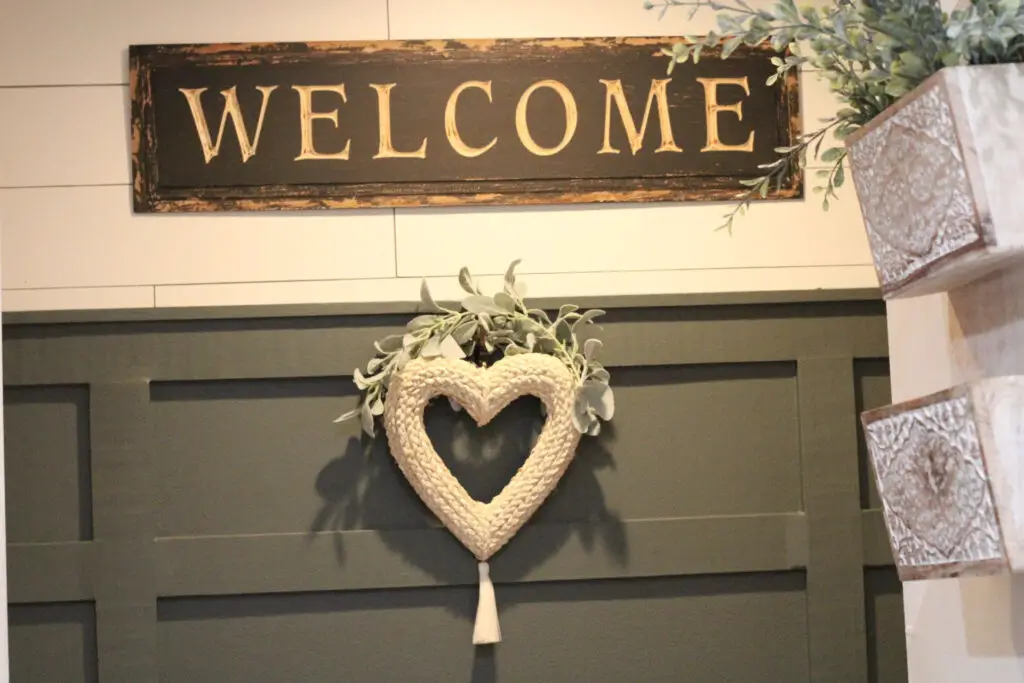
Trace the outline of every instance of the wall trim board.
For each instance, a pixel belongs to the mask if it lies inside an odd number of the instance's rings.
[[[1,319],[4,325],[83,323],[95,322],[101,323],[226,319],[319,317],[328,316],[412,314],[418,312],[418,302],[404,302],[259,305],[247,306],[74,310],[28,311],[4,312]],[[729,292],[651,295],[591,296],[574,298],[573,302],[583,308],[599,307],[603,309],[696,307],[729,305],[859,301],[882,301],[880,290],[876,288],[860,288],[751,292]],[[530,298],[531,305],[542,308],[556,308],[563,303],[564,299]],[[441,301],[447,305],[455,302]]]
[[[246,588],[255,592],[284,592],[295,590],[294,582],[273,571],[274,564],[293,559],[296,551],[308,552],[310,544],[307,534],[275,534],[255,536],[231,536],[211,542],[204,539],[162,539],[155,542],[160,597],[237,594],[238,588],[225,585],[224,567],[242,570]],[[713,531],[722,535],[724,556],[687,558],[686,574],[726,573],[732,561],[736,572],[750,571],[750,564],[735,558],[752,559],[762,572],[806,569],[806,518],[800,513],[785,514],[627,522],[633,527],[626,533],[636,537],[668,530],[685,534],[676,537],[680,550],[685,552],[685,539]],[[15,605],[94,600],[93,580],[94,566],[90,542],[64,542],[56,543],[14,543],[9,545],[9,601]],[[593,559],[574,552],[524,576],[516,576],[515,581],[566,581],[580,578],[565,571],[566,565],[588,562],[587,579],[606,579],[658,575],[658,565],[668,561],[653,544],[647,549],[653,561],[644,570],[628,569],[603,562],[598,568],[589,566]],[[863,565],[873,567],[892,567],[892,558],[880,510],[865,510],[863,514]],[[310,562],[322,565],[309,580],[321,590],[356,590],[381,583],[378,575],[370,585],[368,577],[347,577],[343,582],[327,569],[334,560],[323,555],[323,547]],[[411,574],[396,565],[385,582],[391,587],[421,587],[442,585],[427,575]],[[320,532],[325,543],[332,536],[341,536],[341,541],[358,545],[360,553],[373,549],[374,541],[366,531]],[[748,533],[756,527],[762,545],[730,544],[728,538]],[[406,532],[423,534],[425,543],[452,543],[443,530]],[[500,584],[521,573],[516,568],[495,566],[494,581]],[[471,570],[459,581],[443,585],[475,585],[477,579]],[[207,571],[212,564],[219,568],[217,572]]]

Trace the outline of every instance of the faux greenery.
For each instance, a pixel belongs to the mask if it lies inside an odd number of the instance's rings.
[[[830,130],[838,141],[860,128],[940,69],[948,66],[1024,62],[1024,3],[1020,0],[975,0],[967,7],[948,14],[942,11],[937,0],[836,0],[822,7],[807,5],[798,7],[794,0],[777,0],[772,9],[754,8],[743,0],[725,3],[712,0],[645,0],[645,9],[665,11],[674,6],[690,6],[692,15],[704,5],[718,11],[718,31],[705,36],[695,36],[662,51],[670,59],[669,74],[677,64],[699,60],[702,50],[721,45],[721,58],[728,58],[741,44],[756,45],[768,40],[779,55],[772,60],[778,71],[767,80],[769,86],[795,68],[806,63],[822,73],[844,106],[818,129],[801,137],[793,146],[776,148],[778,160],[760,166],[765,175],[741,182],[749,189],[737,196],[739,202],[725,218],[723,226],[730,229],[737,214],[743,214],[753,198],[766,196],[773,182],[777,188],[792,169],[804,169],[808,152],[831,167],[816,172],[824,184],[814,189],[824,194],[823,207],[826,211],[845,179],[843,163],[847,152],[840,145],[821,149]]]
[[[503,290],[491,296],[483,295],[467,267],[460,270],[457,280],[467,295],[456,309],[446,308],[435,301],[425,281],[421,284],[421,305],[426,312],[410,320],[404,334],[391,335],[374,343],[377,353],[367,364],[365,372],[357,368],[353,371],[354,382],[363,395],[359,407],[340,416],[336,423],[360,417],[363,431],[372,437],[375,433],[375,418],[383,414],[389,383],[411,359],[444,357],[467,360],[481,366],[505,356],[532,353],[546,354],[561,360],[574,376],[578,387],[573,422],[581,433],[593,436],[599,434],[602,420],[611,420],[614,412],[614,400],[609,371],[595,358],[603,343],[592,336],[581,342],[576,333],[605,313],[597,308],[581,312],[575,304],[564,304],[553,318],[545,311],[528,307],[523,298],[525,288],[514,273],[520,261],[516,259],[505,272]]]

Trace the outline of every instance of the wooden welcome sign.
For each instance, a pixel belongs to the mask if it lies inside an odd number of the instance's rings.
[[[132,46],[130,50],[134,203],[137,212],[244,210],[481,204],[517,204],[730,199],[743,189],[738,180],[763,175],[758,165],[776,160],[775,147],[793,145],[799,134],[797,76],[768,87],[764,82],[774,71],[770,46],[743,47],[725,61],[713,52],[666,75],[667,58],[659,52],[678,38],[658,38],[437,41]],[[802,175],[795,173],[770,199],[801,196]]]

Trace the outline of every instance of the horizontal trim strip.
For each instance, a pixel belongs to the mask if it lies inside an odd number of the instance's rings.
[[[391,531],[354,531],[156,539],[158,595],[165,597],[470,585],[477,581],[473,557],[444,529]],[[492,575],[496,583],[563,581],[801,570],[808,563],[806,518],[803,513],[530,526],[513,540],[514,553],[499,553],[492,562]],[[12,604],[81,601],[94,599],[92,542],[62,543],[14,543],[8,545],[8,595]],[[880,510],[863,511],[864,565],[874,567],[894,565]],[[448,573],[443,567],[459,567]]]
[[[191,538],[157,539],[158,596],[165,597],[471,585],[478,581],[474,558],[444,529],[392,531],[356,531]],[[492,562],[491,578],[497,583],[587,580],[795,570],[807,565],[806,521],[802,513],[531,526],[511,541],[513,552],[499,552]]]
[[[419,302],[353,302],[349,303],[155,308],[43,311],[14,311],[2,313],[3,325],[37,325],[100,322],[139,322],[192,320],[321,317],[387,314],[416,314]],[[571,301],[583,308],[619,309],[624,308],[651,308],[855,301],[882,301],[878,288],[855,289],[788,290],[753,292],[717,292],[707,293],[576,297]],[[528,300],[532,307],[556,309],[566,301],[558,299],[532,298]]]
[[[67,602],[92,600],[94,596],[93,583],[93,544],[89,542],[68,542],[64,543],[12,543],[7,546],[8,566],[8,602],[13,603]]]
[[[307,318],[294,320],[219,320],[204,322],[125,323],[119,332],[98,323],[71,330],[28,327],[5,330],[4,351],[5,383],[12,386],[109,381],[142,377],[155,381],[346,377],[372,357],[374,341],[404,330],[407,317],[379,315],[347,318]],[[883,305],[877,301],[853,301],[840,308],[828,303],[723,306],[716,308],[635,308],[610,311],[600,333],[604,345],[601,360],[610,368],[623,367],[772,362],[811,357],[883,358],[888,354]]]
[[[862,524],[864,565],[872,567],[883,567],[894,566],[894,561],[887,531],[881,509],[873,509],[862,511]]]

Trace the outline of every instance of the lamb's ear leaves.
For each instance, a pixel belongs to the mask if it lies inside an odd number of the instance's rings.
[[[439,312],[443,311],[433,298],[430,292],[426,279],[423,279],[421,283],[420,293],[421,303],[425,310],[432,312]]]
[[[356,408],[348,411],[343,414],[333,421],[335,423],[339,423],[347,421],[356,417],[360,414],[360,409]]]
[[[583,312],[577,320],[573,322],[573,327],[575,327],[592,323],[594,319],[600,316],[605,315],[606,311],[599,309],[590,309]]]
[[[464,358],[466,354],[457,341],[450,335],[444,337],[439,346],[440,353],[443,357],[456,360]]]
[[[494,302],[497,307],[508,313],[514,313],[516,308],[514,299],[508,294],[504,292],[497,292],[493,298]]]
[[[370,403],[364,401],[360,409],[361,420],[363,431],[371,437],[375,437],[374,418],[372,412]]]
[[[586,403],[600,418],[607,421],[612,419],[615,409],[614,396],[612,388],[607,384],[599,382],[588,382],[583,385],[581,393],[585,396]]]
[[[514,294],[516,291],[516,287],[515,268],[521,263],[521,259],[515,259],[509,266],[504,277],[505,291],[510,294]]]
[[[384,410],[384,404],[382,400],[379,395],[374,398],[371,404],[371,413],[375,416],[379,416],[383,414]]]
[[[480,293],[476,286],[468,267],[462,267],[459,272],[458,279],[459,283],[463,290],[472,295]]]

